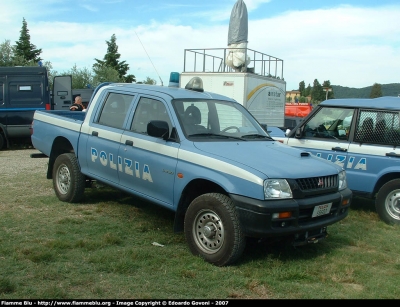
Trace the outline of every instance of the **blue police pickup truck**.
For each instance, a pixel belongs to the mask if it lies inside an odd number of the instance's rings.
[[[375,200],[376,211],[381,219],[388,224],[400,224],[400,97],[381,97],[373,99],[335,99],[327,100],[318,105],[302,122],[285,137],[275,137],[279,141],[306,151],[341,166],[346,170],[349,187],[355,195]]]
[[[191,252],[218,266],[229,265],[238,260],[242,254],[247,237],[290,239],[294,246],[317,242],[327,236],[327,226],[342,220],[347,216],[353,193],[347,186],[345,172],[342,167],[313,156],[306,152],[280,143],[272,139],[248,111],[236,101],[221,95],[203,91],[201,78],[191,79],[185,89],[141,84],[108,84],[96,91],[86,112],[52,111],[36,111],[32,125],[32,142],[34,147],[49,158],[47,178],[52,179],[55,192],[60,201],[77,202],[83,200],[85,189],[91,181],[99,182],[153,202],[175,212],[174,231],[184,231]]]

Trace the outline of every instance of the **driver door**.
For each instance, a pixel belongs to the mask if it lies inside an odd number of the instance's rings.
[[[349,145],[350,143],[348,139],[350,128],[354,113],[354,109],[348,108],[323,107],[322,109],[311,118],[303,124],[303,134],[301,138],[292,137],[287,139],[287,143],[288,145],[300,148],[317,156],[337,164],[345,168],[345,162],[347,158]]]

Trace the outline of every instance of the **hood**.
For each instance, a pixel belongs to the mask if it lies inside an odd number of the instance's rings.
[[[194,146],[209,156],[240,166],[246,166],[264,174],[270,178],[293,178],[291,179],[302,178],[324,176],[336,174],[341,170],[341,167],[333,163],[312,155],[304,155],[305,151],[282,144],[277,141],[244,141],[242,142],[196,142]],[[304,156],[300,156],[302,152]]]

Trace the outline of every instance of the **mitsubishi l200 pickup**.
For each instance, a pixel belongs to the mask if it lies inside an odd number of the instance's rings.
[[[346,172],[342,167],[272,139],[254,117],[238,102],[225,96],[203,91],[201,79],[195,77],[183,88],[138,84],[120,84],[116,83],[105,85],[95,92],[86,112],[52,111],[36,111],[32,125],[32,142],[34,147],[49,158],[47,178],[52,179],[55,192],[59,200],[67,202],[82,202],[88,181],[96,181],[152,202],[175,212],[174,231],[184,231],[191,252],[218,266],[230,265],[242,256],[247,237],[264,238],[289,238],[295,246],[317,242],[327,237],[327,227],[344,219],[348,214],[353,192],[347,187]]]

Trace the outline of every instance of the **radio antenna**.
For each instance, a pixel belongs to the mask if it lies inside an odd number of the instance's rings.
[[[138,39],[147,55],[157,74],[160,80],[162,86],[163,86],[163,82],[156,68],[150,58],[145,48],[136,32],[137,31],[134,31]]]

